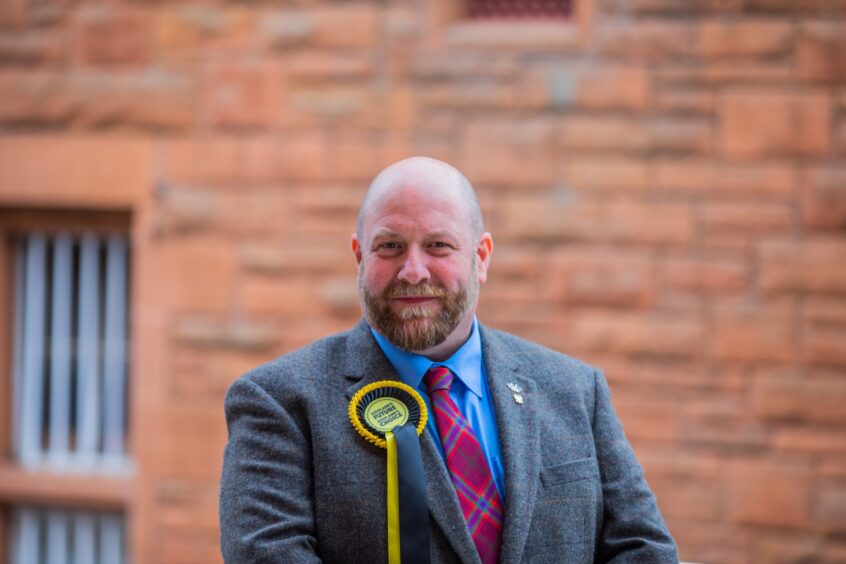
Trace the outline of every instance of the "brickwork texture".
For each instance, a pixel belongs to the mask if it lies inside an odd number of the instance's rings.
[[[359,316],[354,262],[348,247],[358,203],[373,175],[390,162],[418,153],[440,158],[459,166],[477,188],[496,247],[479,314],[482,321],[594,363],[606,371],[619,413],[685,560],[712,563],[846,562],[846,0],[579,0],[572,21],[468,22],[448,0],[280,1],[3,0],[0,10],[0,206],[132,211],[132,444],[137,470],[128,512],[133,560],[139,564],[218,562],[217,487],[226,434],[221,401],[229,382],[252,366],[355,323]]]

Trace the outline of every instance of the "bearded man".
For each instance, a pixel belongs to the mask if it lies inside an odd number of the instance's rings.
[[[385,452],[364,440],[350,423],[349,404],[358,391],[377,381],[400,381],[419,392],[431,415],[419,439],[428,505],[428,550],[423,561],[472,564],[629,562],[678,563],[675,546],[612,407],[608,387],[601,372],[577,360],[481,324],[475,317],[480,285],[486,281],[493,248],[472,186],[458,170],[440,161],[417,156],[391,165],[375,178],[363,200],[351,247],[359,271],[359,291],[364,319],[350,331],[323,339],[248,372],[231,386],[224,405],[230,435],[224,458],[220,503],[221,541],[224,560],[231,563],[388,563]]]

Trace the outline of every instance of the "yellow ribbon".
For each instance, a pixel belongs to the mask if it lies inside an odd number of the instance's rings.
[[[397,446],[395,436],[390,430],[384,433],[387,446],[387,512],[388,564],[401,564],[400,538],[399,505],[397,455]]]

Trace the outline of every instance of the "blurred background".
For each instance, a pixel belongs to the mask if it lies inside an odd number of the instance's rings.
[[[355,266],[349,248],[357,206],[371,178],[384,166],[407,155],[426,154],[457,165],[476,186],[496,245],[488,284],[482,289],[481,320],[603,367],[611,384],[616,406],[685,560],[707,563],[846,563],[846,0],[266,0],[262,1],[0,0],[0,563],[219,563],[217,517],[218,480],[226,434],[221,401],[230,382],[249,368],[358,321]]]

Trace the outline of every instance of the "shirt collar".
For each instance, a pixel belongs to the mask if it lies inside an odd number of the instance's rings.
[[[477,320],[474,316],[470,337],[451,357],[442,362],[434,362],[425,357],[402,350],[391,343],[383,336],[371,328],[371,332],[382,350],[398,373],[403,382],[416,389],[420,384],[426,372],[433,366],[446,366],[471,391],[478,397],[482,398],[482,362],[481,343]]]

